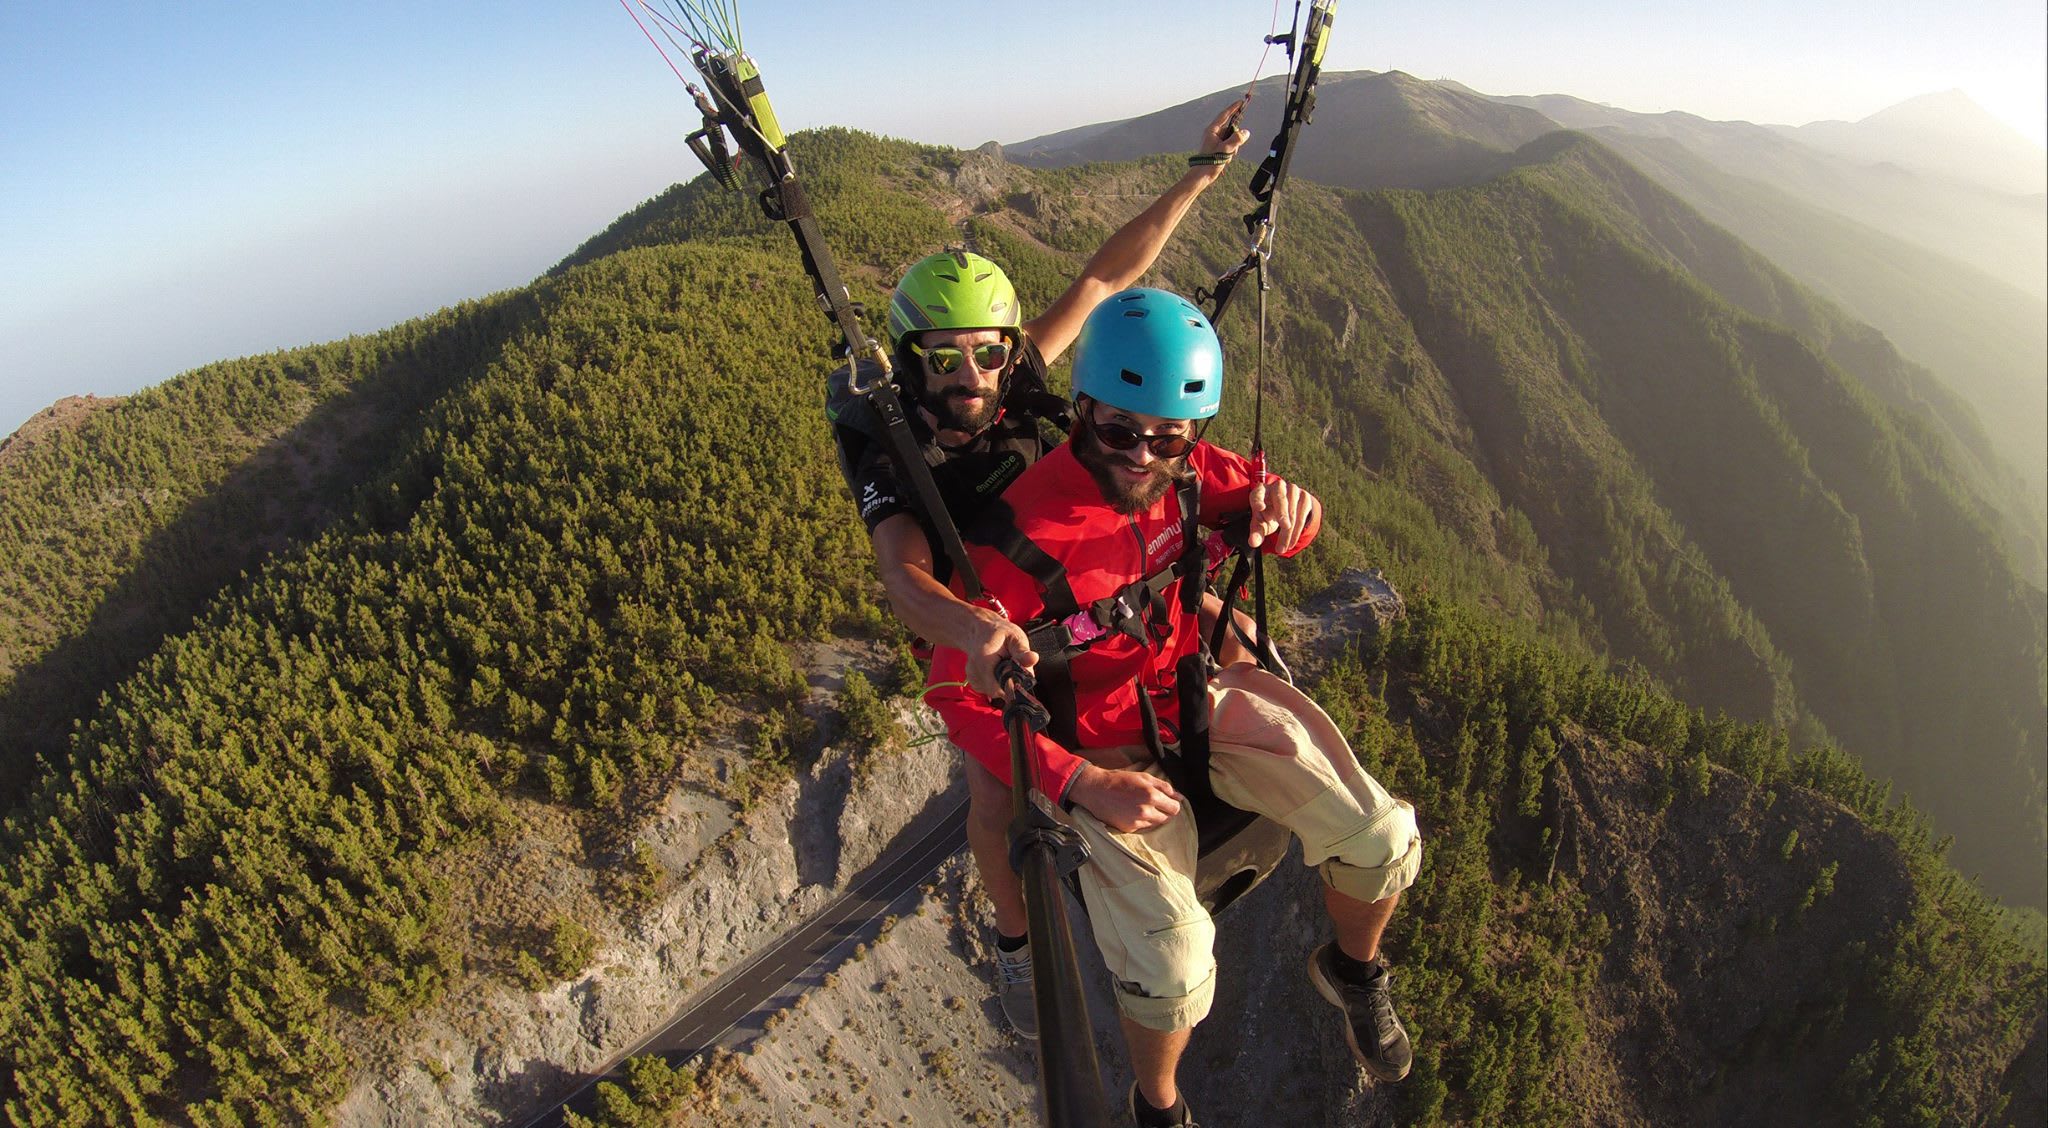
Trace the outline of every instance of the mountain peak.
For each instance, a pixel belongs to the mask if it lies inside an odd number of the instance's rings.
[[[1867,163],[1885,162],[2018,194],[2038,193],[2048,186],[2048,151],[1995,116],[1959,88],[1915,96],[1853,122],[1839,120],[1817,121],[1792,129],[1772,127],[1822,150]]]
[[[1987,110],[1961,89],[1953,89],[1916,96],[1880,110],[1864,118],[1859,124],[1923,131],[1928,130],[1964,137],[1974,141],[2025,145],[2026,138]]]

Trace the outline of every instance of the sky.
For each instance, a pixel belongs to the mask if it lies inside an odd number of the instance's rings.
[[[637,203],[698,172],[681,139],[698,122],[681,85],[617,0],[504,0],[485,6],[363,0],[331,5],[112,1],[88,8],[14,0],[0,5],[0,437],[62,395],[127,393],[207,362],[373,331],[455,302],[524,284]],[[2048,134],[2048,23],[2039,0],[1613,2],[1423,4],[1340,2],[1326,68],[1400,70],[1497,94],[1565,93],[1634,110],[1791,124],[1860,117],[1919,94],[1958,88],[2037,144]],[[1148,112],[1251,79],[1274,9],[1269,0],[1148,0],[975,5],[737,0],[745,38],[785,126],[840,125],[964,147]]]

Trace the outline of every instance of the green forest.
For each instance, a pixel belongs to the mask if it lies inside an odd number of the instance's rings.
[[[514,962],[449,925],[462,859],[515,833],[520,804],[548,804],[614,844],[692,764],[708,731],[739,730],[765,771],[809,753],[791,644],[836,636],[894,639],[820,416],[829,335],[783,230],[702,180],[636,208],[534,284],[362,338],[200,368],[64,428],[0,447],[0,901],[0,1106],[20,1124],[319,1122],[378,1038],[397,1039],[460,980]],[[1265,439],[1275,466],[1329,506],[1325,546],[1281,570],[1287,596],[1311,594],[1348,566],[1381,566],[1416,607],[1411,623],[1342,666],[1317,690],[1390,783],[1421,801],[1436,851],[1400,924],[1418,1004],[1441,1016],[1400,1101],[1415,1123],[1561,1122],[1618,943],[1641,923],[1559,857],[1604,763],[1642,764],[1666,819],[1712,825],[1730,796],[1851,812],[1853,826],[1821,841],[1775,838],[1764,851],[1799,887],[1789,906],[1759,892],[1735,926],[1774,951],[1837,933],[1854,945],[1791,1006],[1711,1051],[1731,1063],[1799,1045],[1843,1066],[1842,1085],[1806,1096],[1816,1117],[1888,1124],[1997,1119],[2010,1064],[2043,1021],[2042,961],[1986,890],[2014,901],[2042,860],[2042,596],[2016,574],[1937,414],[1899,390],[1895,357],[1810,312],[1815,300],[1587,142],[1566,140],[1486,185],[1431,193],[1294,190],[1277,266]],[[1176,158],[1056,171],[831,129],[795,139],[824,227],[871,310],[901,267],[965,231],[1042,308],[1113,226],[1180,173]],[[1161,264],[1160,281],[1189,291],[1241,254],[1242,168],[1206,197]],[[1645,1097],[1644,1115],[1701,1102],[1742,1111],[1733,1078],[1686,1078]],[[1232,392],[1213,438],[1240,447],[1250,434],[1250,398]],[[1233,373],[1254,354],[1251,317],[1223,325]],[[559,981],[581,961],[553,951],[525,974]],[[1780,303],[1731,301],[1736,270]],[[1847,915],[1847,905],[1883,893],[1882,919]],[[1726,275],[1710,286],[1674,242]]]

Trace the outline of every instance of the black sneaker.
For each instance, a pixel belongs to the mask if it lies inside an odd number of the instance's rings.
[[[1375,971],[1371,984],[1359,987],[1340,978],[1333,959],[1337,950],[1334,943],[1326,943],[1313,953],[1308,967],[1313,984],[1325,998],[1345,1012],[1347,1020],[1345,1035],[1356,1058],[1369,1074],[1382,1082],[1398,1082],[1410,1072],[1412,1055],[1409,1039],[1396,1014],[1391,998],[1391,974],[1382,960],[1373,960]]]
[[[1128,1106],[1132,1124],[1140,1128],[1156,1122],[1145,1120],[1140,1114],[1140,1097],[1137,1083],[1133,1081],[1129,1093]],[[1179,1097],[1180,1117],[1171,1123],[1174,1128],[1199,1128],[1192,1116],[1191,1109],[1183,1092]],[[1144,1106],[1150,1108],[1149,1101]]]

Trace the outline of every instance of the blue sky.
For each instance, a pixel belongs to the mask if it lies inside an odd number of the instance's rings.
[[[625,209],[696,171],[680,139],[696,122],[679,85],[615,0],[506,0],[487,6],[362,1],[337,5],[222,3],[51,5],[24,1],[0,5],[0,436],[63,394],[123,394],[207,361],[362,332],[529,280]],[[1766,3],[1367,4],[1341,3],[1329,67],[1403,70],[1499,94],[1567,93],[1632,109],[1781,122],[1860,117],[1919,93],[1958,87],[2037,142],[2044,134],[2044,16],[2038,0],[1906,4],[1801,0]],[[838,124],[965,146],[1141,113],[1249,79],[1273,8],[1267,0],[1150,0],[973,5],[740,0],[746,36],[786,125]]]

